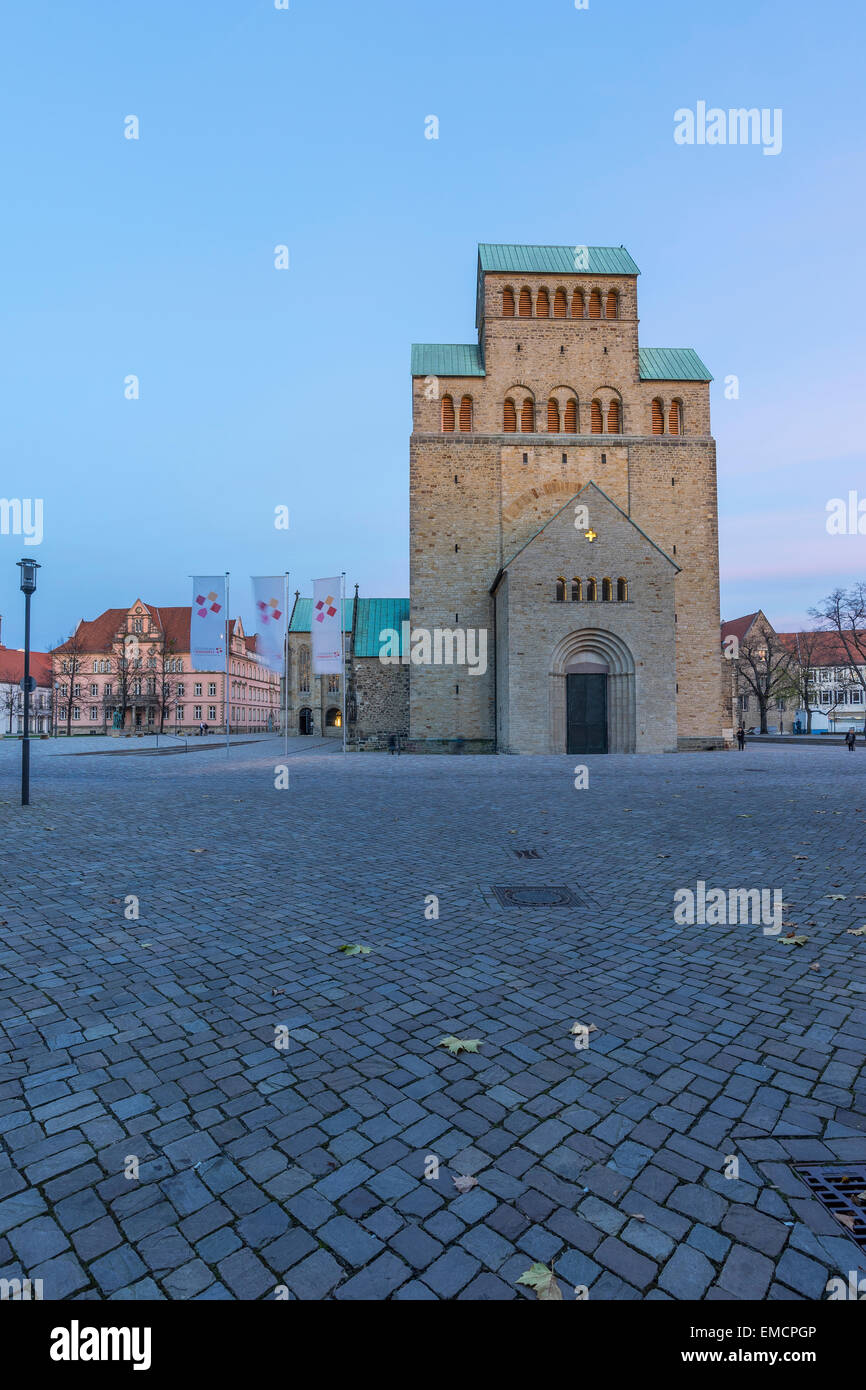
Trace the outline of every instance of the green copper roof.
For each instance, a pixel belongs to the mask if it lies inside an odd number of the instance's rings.
[[[712,375],[694,350],[690,348],[639,348],[640,380],[676,380],[713,381]]]
[[[311,627],[312,598],[299,597],[295,603],[290,622],[289,632],[309,632]],[[351,631],[353,601],[350,597],[343,600],[344,631]]]
[[[381,647],[380,634],[386,630],[393,630],[400,634],[401,642],[400,654],[402,655],[402,621],[409,621],[410,602],[408,598],[370,598],[359,599],[357,617],[353,640],[354,655],[358,657],[378,657]]]
[[[493,244],[482,243],[478,245],[481,272],[527,273],[590,274],[598,275],[611,274],[639,275],[640,270],[624,247],[540,246]],[[580,253],[585,253],[587,263],[585,267]]]
[[[391,629],[400,634],[402,655],[402,622],[409,620],[409,598],[358,598],[357,615],[353,638],[354,655],[360,657],[378,657],[381,648],[380,635],[384,630]],[[290,623],[290,632],[306,633],[310,631],[312,607],[312,598],[300,598],[296,600]],[[348,597],[344,602],[344,631],[352,631],[354,600]]]
[[[479,347],[475,344],[412,344],[412,365],[411,370],[413,376],[431,376],[480,377],[486,375]]]

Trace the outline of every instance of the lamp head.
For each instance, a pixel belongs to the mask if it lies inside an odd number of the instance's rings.
[[[23,558],[17,562],[19,568],[21,572],[20,581],[20,588],[23,593],[28,594],[32,594],[36,589],[36,572],[41,566],[35,560],[28,558]]]

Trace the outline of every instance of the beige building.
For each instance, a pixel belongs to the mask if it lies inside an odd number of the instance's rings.
[[[722,745],[718,655],[719,608],[715,447],[709,423],[709,373],[693,349],[645,349],[638,344],[637,267],[624,248],[481,245],[478,259],[476,344],[416,344],[413,348],[413,430],[410,461],[410,578],[412,631],[464,633],[476,643],[486,634],[487,665],[425,661],[410,665],[410,747],[419,751],[466,750],[525,752],[660,751]]]

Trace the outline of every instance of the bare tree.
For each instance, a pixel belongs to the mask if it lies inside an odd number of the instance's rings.
[[[766,630],[753,630],[739,643],[738,668],[739,678],[757,698],[760,718],[760,733],[767,733],[767,712],[771,703],[783,701],[791,691],[791,679],[790,668],[792,657],[775,632],[768,626]]]
[[[810,617],[816,620],[820,630],[834,635],[847,660],[846,667],[837,661],[832,664],[841,672],[843,668],[849,681],[856,681],[864,691],[864,703],[866,703],[866,583],[860,581],[847,590],[837,588],[816,607],[810,611]],[[864,729],[866,729],[866,714],[864,714]]]
[[[81,623],[78,628],[66,639],[58,644],[52,651],[55,678],[60,675],[60,696],[66,700],[66,734],[71,737],[71,729],[76,677],[84,673],[85,647],[80,633]]]
[[[174,671],[176,644],[174,639],[168,639],[162,631],[152,651],[152,655],[155,659],[157,708],[159,712],[159,732],[163,733],[165,720],[176,697],[177,679]]]
[[[0,708],[4,711],[8,710],[9,714],[9,727],[8,731],[11,736],[13,714],[17,712],[19,707],[19,697],[20,693],[11,682],[0,690]]]
[[[820,630],[809,630],[793,634],[794,644],[789,672],[792,690],[796,697],[798,707],[806,712],[807,720],[806,733],[811,733],[813,714],[819,707],[815,700],[819,674],[826,666],[826,634]]]

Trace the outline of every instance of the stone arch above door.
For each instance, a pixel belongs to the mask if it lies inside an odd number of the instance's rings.
[[[558,643],[551,656],[549,675],[550,709],[549,720],[550,752],[565,752],[567,745],[566,710],[566,674],[606,667],[608,678],[608,750],[612,753],[630,753],[636,750],[635,662],[630,649],[620,637],[604,629],[586,628],[572,632]]]

